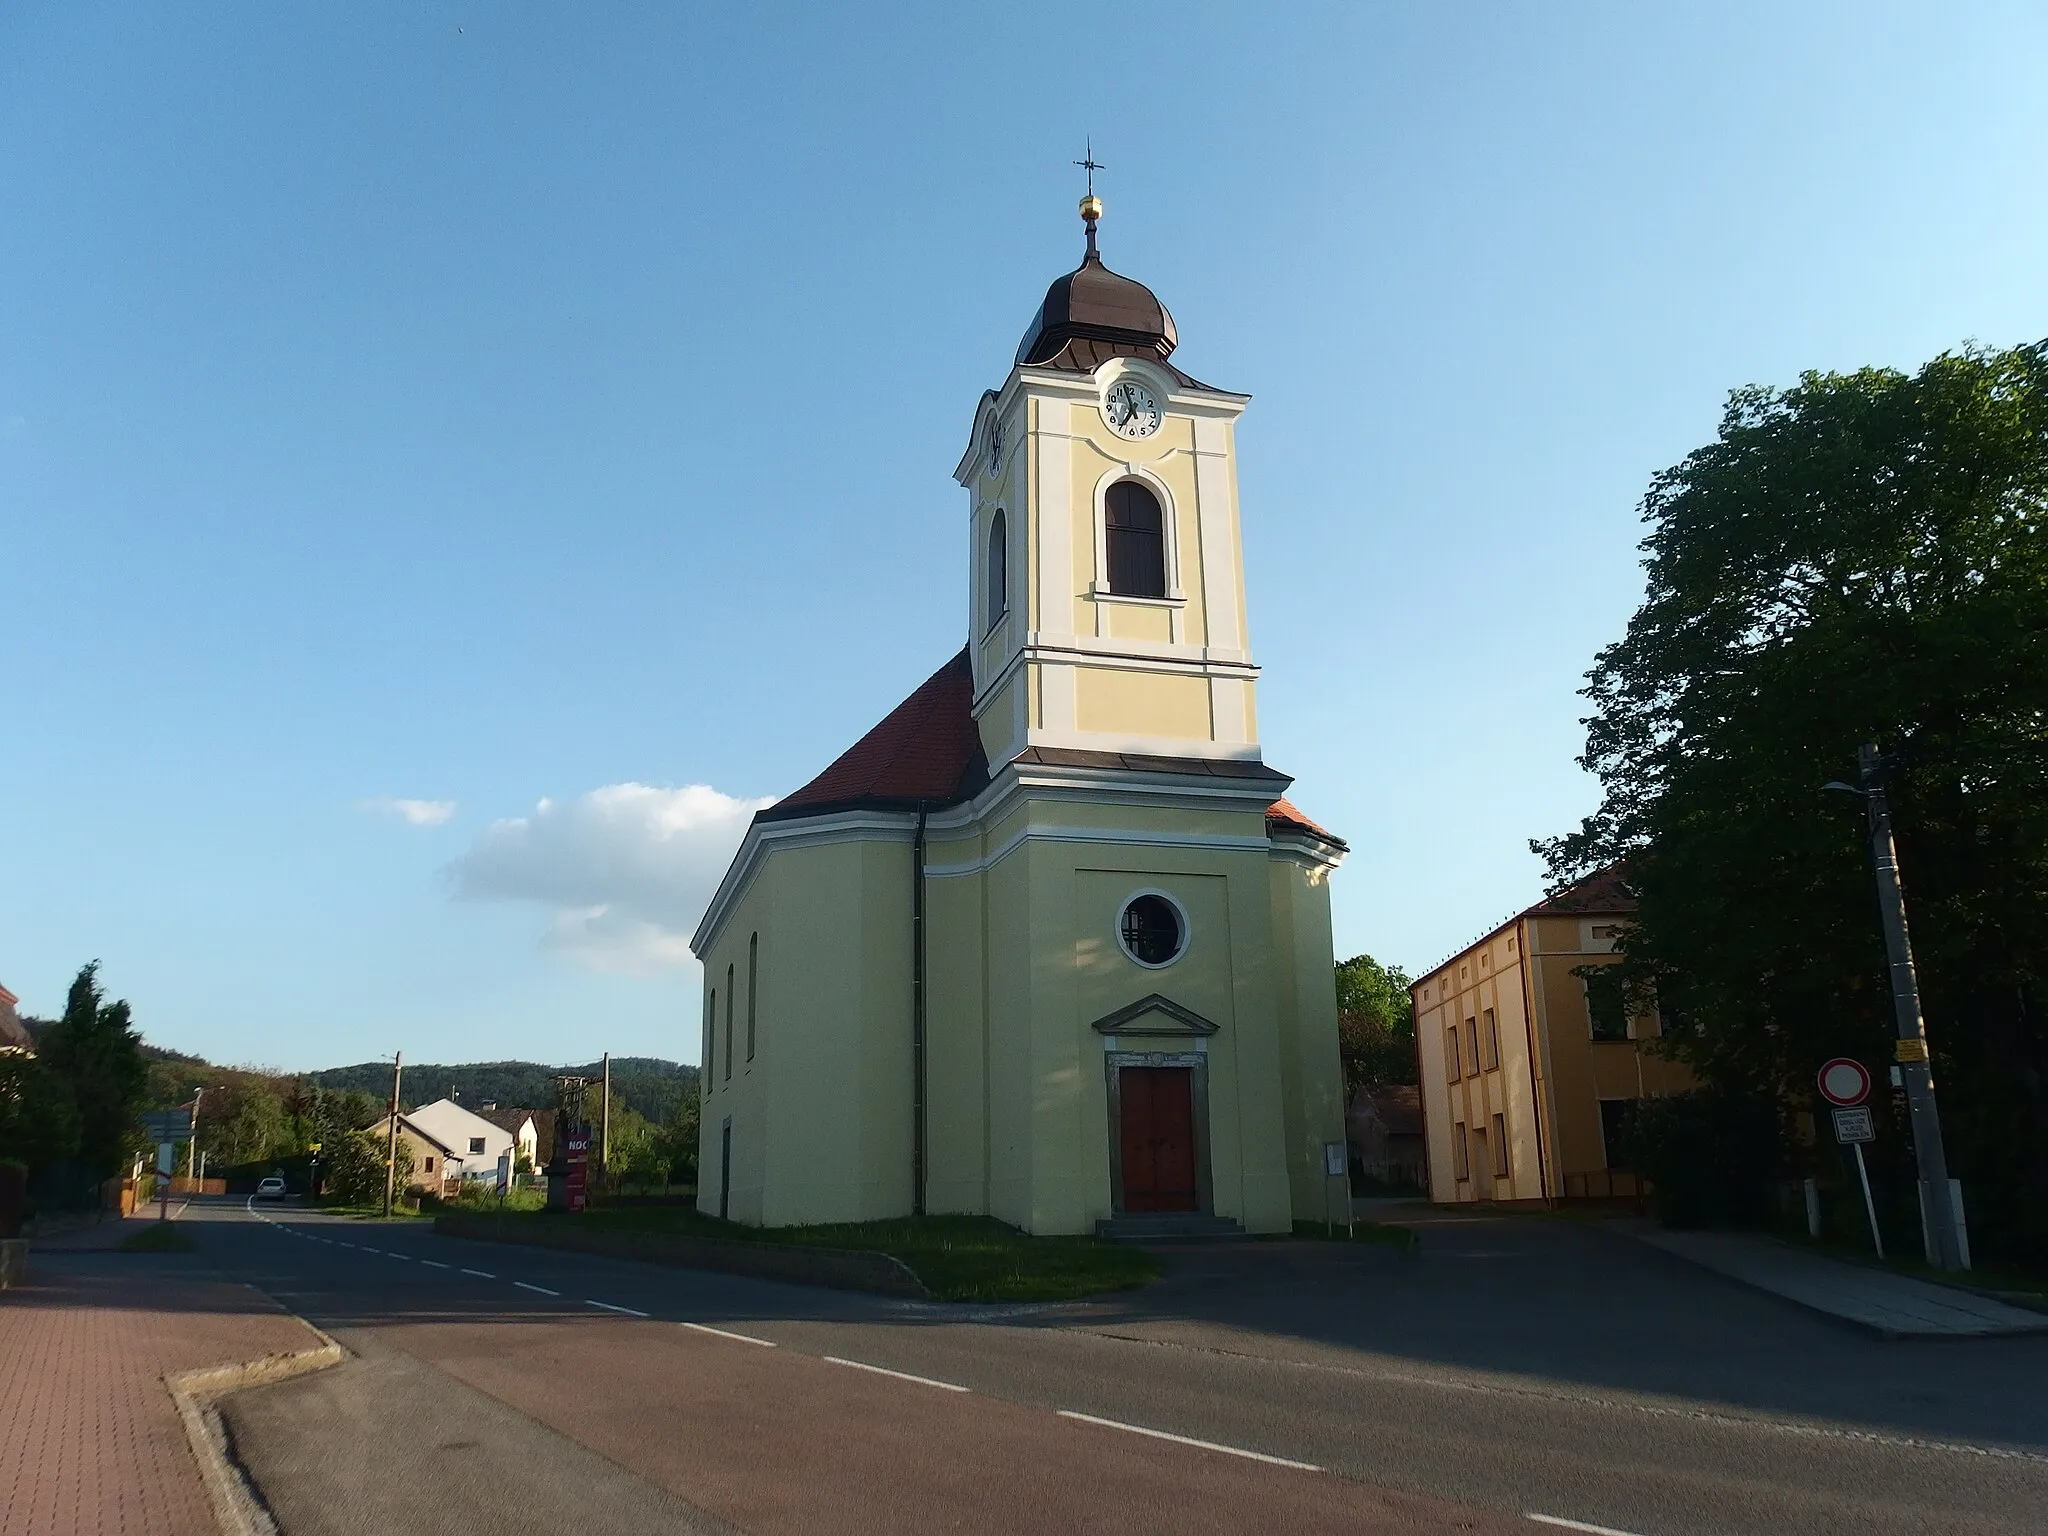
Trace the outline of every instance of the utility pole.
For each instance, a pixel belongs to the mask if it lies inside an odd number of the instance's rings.
[[[195,1093],[190,1112],[188,1123],[190,1134],[188,1145],[188,1181],[196,1175],[198,1154],[197,1143],[197,1122],[204,1088],[195,1088]]]
[[[402,1053],[395,1053],[393,1081],[387,1130],[386,1181],[382,1214],[388,1219],[392,1214],[394,1201],[395,1157],[402,1063]]]
[[[1884,761],[1875,742],[1859,747],[1859,761],[1878,890],[1880,912],[1888,955],[1898,1039],[1895,1052],[1907,1096],[1923,1203],[1933,1250],[1927,1257],[1943,1271],[1960,1271],[1963,1265],[1914,964],[1883,777]]]
[[[611,1094],[611,1080],[609,1054],[608,1050],[603,1054],[602,1075],[602,1095],[600,1115],[600,1176],[608,1179],[609,1165],[609,1105]]]

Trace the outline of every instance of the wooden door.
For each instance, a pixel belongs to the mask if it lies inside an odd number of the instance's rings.
[[[1132,1213],[1198,1210],[1191,1067],[1123,1067],[1119,1069],[1119,1128],[1124,1210]]]

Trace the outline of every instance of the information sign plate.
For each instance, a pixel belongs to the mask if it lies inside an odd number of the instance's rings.
[[[1832,1112],[1836,1140],[1843,1144],[1870,1142],[1874,1140],[1874,1125],[1872,1113],[1867,1107],[1835,1108]]]
[[[1326,1175],[1333,1178],[1345,1175],[1347,1171],[1347,1162],[1346,1143],[1339,1141],[1331,1141],[1323,1144]]]
[[[141,1117],[148,1139],[153,1142],[177,1142],[192,1139],[190,1110],[181,1109],[147,1112]]]

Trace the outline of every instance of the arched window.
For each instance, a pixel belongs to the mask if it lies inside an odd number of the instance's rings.
[[[717,1012],[717,990],[715,986],[708,992],[704,1026],[704,1046],[702,1056],[701,1084],[704,1094],[708,1097],[714,1077],[714,1066],[713,1055],[715,1040],[715,1023]]]
[[[987,616],[985,628],[990,629],[1005,615],[1007,608],[1007,529],[1005,512],[999,508],[993,514],[988,538],[987,561]]]
[[[724,1016],[723,1073],[724,1080],[731,1080],[733,1065],[734,986],[735,976],[734,967],[729,964],[727,969]]]
[[[1161,598],[1167,594],[1163,513],[1159,502],[1150,490],[1135,481],[1119,481],[1107,490],[1105,523],[1109,588],[1114,595]]]
[[[749,953],[749,970],[747,1023],[746,1034],[746,1059],[751,1062],[755,1058],[756,1048],[758,976],[758,932],[750,936]]]

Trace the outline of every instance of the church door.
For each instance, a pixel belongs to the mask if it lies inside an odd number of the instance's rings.
[[[1126,1066],[1118,1069],[1119,1131],[1124,1210],[1131,1213],[1199,1210],[1193,1116],[1191,1068]]]

